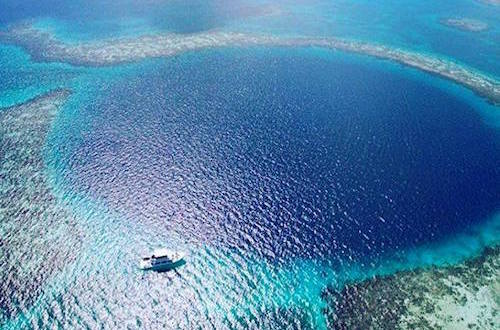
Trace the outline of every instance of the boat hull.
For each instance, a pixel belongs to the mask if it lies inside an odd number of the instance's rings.
[[[175,268],[184,264],[185,263],[184,259],[179,259],[179,260],[169,263],[159,264],[157,265],[153,265],[149,262],[141,262],[138,267],[142,270],[147,271],[151,270],[154,271],[166,271],[171,270]]]

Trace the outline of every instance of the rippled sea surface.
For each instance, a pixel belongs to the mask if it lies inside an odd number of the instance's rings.
[[[152,226],[175,232],[186,240],[254,252],[274,262],[296,257],[372,256],[389,249],[405,248],[451,234],[492,213],[498,205],[500,174],[495,165],[499,163],[498,132],[482,123],[478,115],[464,103],[419,81],[362,64],[337,58],[325,58],[313,52],[267,49],[218,51],[189,55],[115,82],[102,91],[93,104],[80,109],[76,116],[85,118],[88,126],[72,150],[64,150],[68,165],[62,172],[66,181],[74,188],[103,201],[106,205],[145,227]]]
[[[341,288],[344,283],[424,265],[456,262],[498,242],[498,213],[500,209],[500,138],[498,109],[466,89],[430,75],[386,61],[312,48],[232,47],[196,51],[172,57],[99,68],[78,67],[60,63],[34,63],[20,48],[0,45],[0,138],[0,260],[7,266],[0,270],[0,328],[61,328],[274,329],[314,329],[327,327],[324,288]],[[337,24],[339,35],[360,38],[370,35],[367,26],[348,27],[361,16],[381,15],[383,9],[344,2],[264,1],[153,2],[143,5],[131,0],[114,4],[90,3],[79,12],[69,2],[50,1],[56,10],[30,3],[26,12],[12,2],[1,3],[0,23],[6,25],[29,21],[69,42],[161,32],[186,34],[215,29],[263,31],[279,34],[331,35],[325,31]],[[136,267],[139,257],[160,246],[187,251],[186,264],[169,273],[143,272]],[[498,47],[485,36],[476,40],[479,52],[463,51],[461,60],[494,76],[499,63],[490,57]],[[439,52],[438,41],[428,36],[425,28],[408,26],[396,36],[394,43],[401,46],[424,40],[415,48]],[[401,22],[389,19],[386,25],[368,20],[375,41],[383,43]],[[291,27],[290,20],[307,7],[302,23]],[[459,13],[474,5],[477,13],[489,12],[480,5],[461,4]],[[494,32],[498,28],[490,14],[484,14]],[[431,16],[431,4],[415,7]],[[448,58],[461,51],[456,48],[444,53]],[[488,72],[483,56],[494,63]],[[458,36],[456,46],[472,36]],[[446,5],[439,5],[439,12],[450,10]],[[366,11],[348,11],[359,5]],[[426,28],[439,29],[432,22]]]

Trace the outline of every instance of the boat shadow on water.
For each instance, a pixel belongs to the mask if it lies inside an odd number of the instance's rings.
[[[164,273],[174,273],[180,275],[177,271],[179,267],[180,267],[186,264],[186,261],[183,259],[174,264],[174,265],[162,268],[154,269],[147,270],[147,272]]]

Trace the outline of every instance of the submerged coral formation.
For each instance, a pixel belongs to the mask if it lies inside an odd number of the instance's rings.
[[[380,276],[358,283],[348,284],[339,292],[332,289],[325,290],[324,297],[328,303],[328,317],[331,329],[395,329],[400,328],[407,329],[438,328],[461,329],[496,329],[500,323],[500,246],[485,249],[481,255],[457,265],[440,268],[436,267],[400,272],[387,276]]]
[[[250,35],[241,33],[223,32],[210,32],[187,35],[177,35],[173,34],[144,36],[130,39],[112,39],[91,43],[69,44],[63,42],[48,33],[36,29],[28,25],[20,25],[0,33],[0,41],[21,46],[29,52],[35,59],[43,61],[56,61],[65,62],[76,65],[97,66],[116,64],[154,57],[167,57],[198,49],[235,46],[267,46],[290,47],[316,47],[332,49],[361,54],[389,60],[422,70],[453,81],[466,87],[484,97],[493,104],[500,105],[500,82],[491,77],[448,60],[424,54],[363,42],[331,38],[318,38],[308,37],[286,38],[267,35]]]
[[[1,266],[0,271],[0,326],[6,319],[27,309],[42,292],[42,285],[53,274],[74,259],[74,250],[81,240],[76,222],[71,213],[57,201],[46,177],[42,154],[48,132],[58,110],[69,96],[69,92],[65,90],[58,90],[32,100],[20,105],[0,110],[0,262]]]
[[[178,34],[154,35],[147,35],[135,38],[126,38],[110,39],[91,43],[67,44],[57,39],[49,33],[38,30],[28,25],[20,25],[11,28],[5,32],[0,32],[0,41],[19,45],[28,51],[35,59],[43,61],[54,61],[65,62],[76,65],[99,66],[116,64],[124,62],[136,61],[141,59],[155,57],[167,57],[193,50],[228,46],[249,45],[253,44],[262,45],[279,43],[280,39],[272,37],[252,36],[241,33],[219,32],[209,32],[186,35]]]
[[[488,28],[488,24],[478,20],[466,18],[448,18],[450,19],[445,19],[441,21],[442,24],[451,27],[466,31],[474,32],[478,32],[486,30]]]
[[[478,0],[479,2],[489,5],[500,6],[500,0]]]

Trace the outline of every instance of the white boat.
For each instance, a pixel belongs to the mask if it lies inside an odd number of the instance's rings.
[[[159,249],[156,249],[151,256],[144,256],[141,260],[139,264],[139,268],[143,270],[148,270],[163,271],[172,269],[184,263],[185,254],[180,251],[175,251],[163,248]]]

